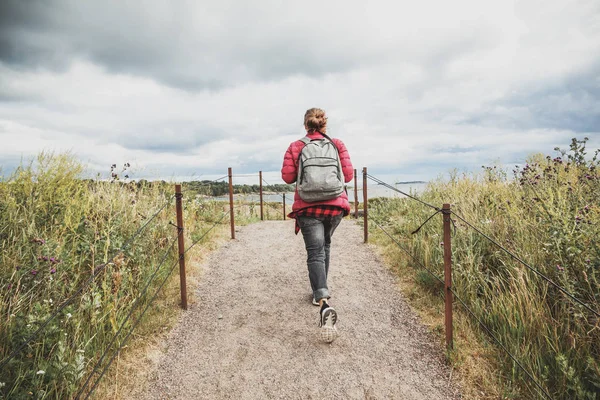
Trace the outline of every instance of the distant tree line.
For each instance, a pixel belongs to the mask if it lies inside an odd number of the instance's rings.
[[[217,182],[206,180],[201,181],[182,182],[182,190],[200,195],[213,196],[223,196],[229,194],[229,184],[226,180]],[[136,181],[127,181],[123,180],[118,176],[114,176],[109,180],[115,184],[118,184],[124,187],[135,188],[139,189],[144,187],[155,186],[159,186],[161,190],[168,193],[172,190],[172,184],[163,180],[149,181],[145,179],[141,179]],[[243,184],[233,184],[234,194],[250,194],[259,193],[260,189],[258,184],[251,185]],[[273,185],[263,185],[263,192],[293,192],[296,186],[292,184],[275,184]],[[98,181],[94,179],[83,179],[90,187],[94,186]]]
[[[211,196],[222,196],[229,193],[229,183],[225,181],[214,182],[207,180],[202,181],[195,181],[185,182],[181,185],[183,190],[194,192],[197,194]],[[234,194],[246,194],[259,193],[261,187],[257,184],[250,185],[244,184],[234,184],[233,187]],[[291,192],[295,190],[295,186],[292,184],[275,184],[273,185],[263,185],[263,192]]]

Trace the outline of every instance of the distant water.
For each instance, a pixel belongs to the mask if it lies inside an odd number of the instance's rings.
[[[368,197],[371,198],[379,197],[398,198],[406,197],[404,195],[398,192],[381,185],[369,182],[368,189]],[[392,185],[399,191],[409,194],[420,194],[425,190],[427,183],[412,183],[408,184],[400,184]],[[234,197],[234,201],[240,200],[246,202],[259,202],[259,194],[236,194]],[[263,201],[268,202],[283,202],[283,194],[263,194]],[[294,194],[292,191],[285,194],[286,205],[292,205]],[[349,200],[354,201],[354,186],[348,186],[347,188]],[[363,199],[362,185],[358,187],[358,199],[361,204]],[[229,201],[229,196],[220,196],[213,199],[223,201]]]

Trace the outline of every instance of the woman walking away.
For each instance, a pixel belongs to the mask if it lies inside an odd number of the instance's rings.
[[[302,231],[307,253],[308,274],[313,294],[313,304],[320,307],[320,325],[322,338],[330,343],[338,335],[335,326],[338,319],[337,311],[329,304],[330,295],[327,283],[329,269],[331,237],[344,216],[351,211],[344,185],[353,178],[353,168],[348,151],[340,139],[331,139],[327,134],[327,117],[323,110],[316,108],[307,109],[304,117],[305,137],[290,144],[285,154],[281,171],[283,180],[288,184],[296,182],[296,187],[293,206],[289,217],[296,219],[295,232]]]

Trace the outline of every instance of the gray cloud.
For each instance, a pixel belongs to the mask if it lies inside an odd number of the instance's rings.
[[[523,130],[544,128],[545,129],[570,130],[576,133],[600,132],[600,63],[581,71],[577,71],[570,74],[558,81],[546,81],[536,82],[535,86],[519,88],[515,93],[492,103],[485,105],[483,109],[467,117],[464,122],[471,125],[492,126]]]
[[[187,89],[216,89],[255,79],[270,81],[297,74],[320,76],[327,73],[348,70],[361,63],[361,58],[371,53],[368,48],[356,49],[345,43],[338,43],[340,34],[328,39],[319,25],[310,27],[281,24],[275,35],[268,29],[279,17],[273,12],[263,12],[256,8],[228,2],[229,10],[191,3],[179,3],[164,10],[155,4],[146,3],[135,7],[119,1],[94,2],[73,0],[33,1],[6,0],[0,4],[0,60],[6,64],[31,68],[45,68],[62,71],[76,58],[86,58],[112,72],[147,76],[172,86]]]
[[[154,153],[178,153],[187,154],[192,153],[198,148],[213,142],[225,139],[231,136],[219,128],[211,128],[199,122],[191,121],[172,120],[159,122],[151,125],[136,127],[135,132],[124,133],[110,140],[119,144],[128,149],[135,150],[145,150]]]

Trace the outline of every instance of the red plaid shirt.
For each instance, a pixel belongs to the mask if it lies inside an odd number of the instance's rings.
[[[288,213],[288,217],[296,219],[295,228],[295,235],[300,231],[300,227],[298,223],[297,217],[311,217],[315,218],[332,217],[340,215],[346,215],[345,210],[340,207],[328,205],[315,205],[298,210],[289,214]]]

